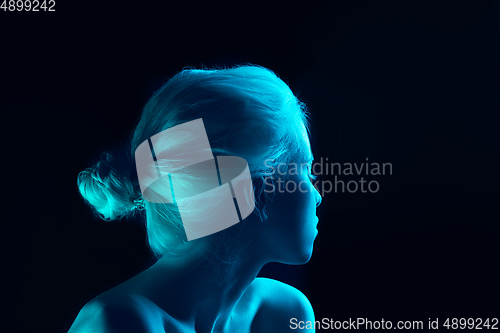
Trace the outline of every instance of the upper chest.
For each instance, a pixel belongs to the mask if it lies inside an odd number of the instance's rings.
[[[260,304],[258,296],[250,291],[249,293],[245,293],[235,306],[227,322],[223,328],[217,325],[214,328],[213,333],[231,333],[235,332],[240,333],[252,333],[254,332],[263,333],[262,328],[264,326],[259,323],[257,313],[259,312]],[[183,323],[176,320],[167,313],[159,308],[155,309],[154,308],[149,310],[155,315],[149,317],[157,323],[152,325],[159,328],[153,332],[174,332],[193,333],[197,332],[196,328],[196,323],[192,322],[188,323]]]

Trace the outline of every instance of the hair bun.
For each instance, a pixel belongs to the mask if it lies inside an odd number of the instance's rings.
[[[82,171],[78,176],[77,185],[82,196],[96,211],[105,220],[113,220],[128,216],[133,215],[136,210],[143,208],[143,201],[139,190],[137,191],[137,182],[133,182],[131,178],[132,173],[131,162],[125,155],[118,152],[113,153],[106,151],[101,153],[99,162],[95,166]]]

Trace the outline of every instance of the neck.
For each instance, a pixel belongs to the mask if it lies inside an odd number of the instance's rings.
[[[202,332],[223,331],[229,321],[234,308],[248,287],[256,277],[265,262],[259,259],[247,250],[239,252],[237,256],[228,262],[224,255],[216,254],[204,258],[197,257],[181,261],[173,262],[167,258],[162,258],[147,270],[140,275],[140,292],[155,303],[173,318],[194,328],[196,332]]]

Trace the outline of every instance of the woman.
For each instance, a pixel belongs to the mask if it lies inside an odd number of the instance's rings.
[[[144,213],[149,245],[159,260],[148,269],[122,284],[98,296],[83,307],[70,329],[70,333],[85,332],[281,332],[291,330],[290,319],[314,321],[313,309],[305,296],[295,288],[275,280],[255,277],[267,262],[279,262],[289,264],[304,264],[310,259],[317,230],[316,208],[322,200],[311,181],[310,167],[313,160],[308,136],[305,106],[295,97],[287,85],[271,71],[262,67],[249,65],[217,70],[183,70],[167,82],[146,104],[132,139],[129,158],[125,159],[106,153],[95,167],[83,171],[78,178],[79,190],[85,200],[106,220],[118,219],[136,212]],[[202,119],[213,154],[242,157],[248,164],[254,189],[255,210],[243,221],[211,235],[188,241],[176,205],[171,203],[154,203],[143,199],[139,186],[137,172],[132,158],[138,146],[157,133],[198,118]],[[296,186],[283,186],[291,182]]]

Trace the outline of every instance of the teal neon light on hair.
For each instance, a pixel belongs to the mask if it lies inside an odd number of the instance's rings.
[[[294,95],[286,83],[269,70],[259,66],[247,65],[224,69],[185,69],[173,77],[151,97],[145,106],[130,143],[128,156],[133,156],[138,145],[161,131],[202,117],[213,154],[225,156],[239,156],[247,160],[255,189],[256,212],[265,221],[267,201],[263,190],[264,179],[269,172],[269,168],[290,162],[295,155],[306,149],[304,141],[309,143],[306,108]],[[138,186],[133,159],[106,153],[97,165],[80,173],[78,180],[78,187],[84,199],[106,220],[119,219],[139,211],[144,212],[149,245],[158,256],[182,257],[196,246],[209,243],[211,236],[197,241],[187,242],[176,204],[151,203],[143,201]],[[184,184],[188,187],[190,179],[186,178]],[[177,143],[171,142],[172,148]]]

